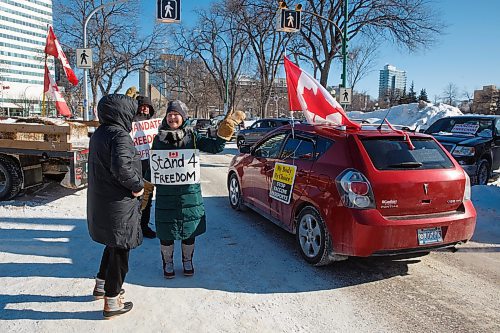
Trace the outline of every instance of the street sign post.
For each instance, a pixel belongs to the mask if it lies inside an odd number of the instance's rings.
[[[284,32],[299,32],[301,25],[301,10],[295,10],[283,8],[284,9],[279,9],[277,27],[277,31]]]
[[[342,88],[341,86],[340,90],[339,99],[340,104],[347,105],[351,105],[352,101],[352,88]]]
[[[157,0],[157,21],[163,23],[179,23],[181,15],[181,0]]]
[[[92,49],[88,48],[77,48],[76,50],[76,54],[77,68],[86,69],[91,69],[92,67]]]

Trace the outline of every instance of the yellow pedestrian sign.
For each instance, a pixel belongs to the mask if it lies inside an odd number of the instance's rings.
[[[91,69],[93,64],[92,63],[92,49],[88,48],[79,48],[77,49],[76,50],[76,63],[77,61],[76,67],[82,69]]]

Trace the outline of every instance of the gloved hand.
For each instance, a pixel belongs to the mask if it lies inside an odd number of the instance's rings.
[[[241,111],[235,111],[237,112],[232,112],[227,115],[226,118],[219,123],[217,135],[224,140],[229,141],[232,137],[234,133],[236,126],[243,121],[246,117],[245,113]]]
[[[146,180],[144,180],[144,192],[141,203],[141,211],[144,210],[148,203],[149,199],[153,194],[154,189],[154,185]]]
[[[139,94],[136,87],[135,86],[131,86],[133,87],[128,88],[125,94],[130,97],[134,99],[136,99],[136,98],[138,95]]]

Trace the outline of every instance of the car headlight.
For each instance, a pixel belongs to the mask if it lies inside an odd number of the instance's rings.
[[[475,152],[475,148],[473,147],[461,146],[457,146],[453,151],[452,155],[457,156],[474,156]]]

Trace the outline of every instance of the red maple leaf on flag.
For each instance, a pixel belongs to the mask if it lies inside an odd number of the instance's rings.
[[[307,105],[308,111],[309,111],[319,116],[324,119],[326,119],[328,115],[338,112],[325,98],[322,93],[314,94],[313,89],[304,88],[304,92],[302,95]]]

